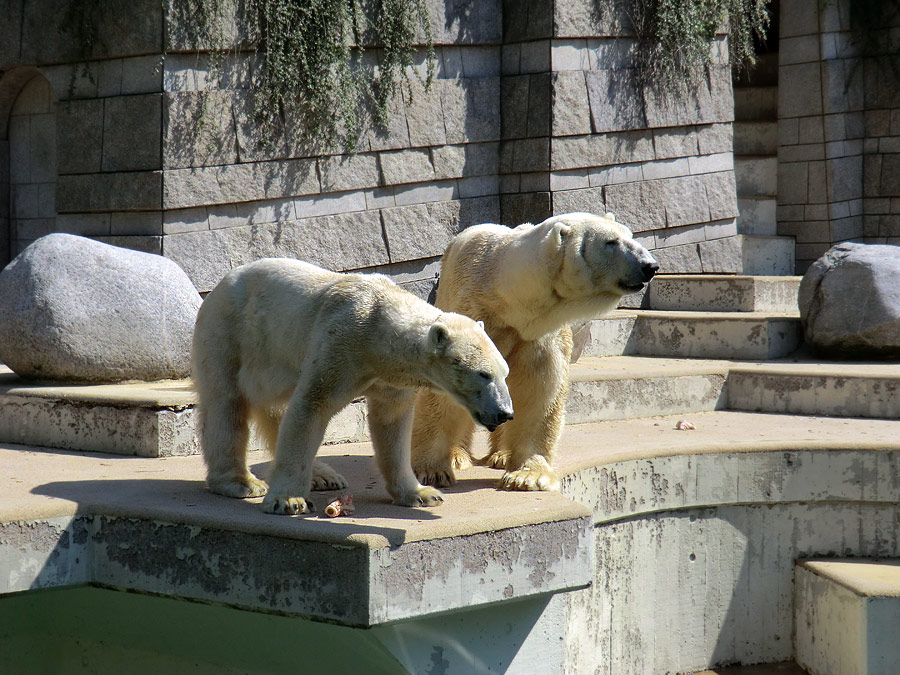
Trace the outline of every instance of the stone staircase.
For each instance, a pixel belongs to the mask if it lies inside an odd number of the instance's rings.
[[[740,78],[734,81],[735,120],[733,126],[734,166],[739,214],[737,221],[738,234],[742,235],[743,271],[749,275],[789,275],[794,273],[793,238],[776,236],[776,207],[778,164],[777,113],[778,52],[769,52],[759,56],[756,67],[748,78]]]
[[[896,470],[900,462],[900,363],[823,363],[804,351],[796,303],[798,276],[658,276],[648,289],[641,309],[622,309],[588,324],[580,334],[580,357],[572,365],[567,424],[557,461],[565,495],[494,493],[497,470],[477,466],[463,473],[442,508],[411,517],[386,503],[367,443],[364,404],[357,401],[333,421],[323,453],[348,477],[364,521],[304,519],[279,519],[203,492],[194,429],[194,397],[188,382],[60,387],[25,386],[11,374],[0,375],[0,442],[142,456],[124,463],[79,453],[67,467],[65,453],[44,455],[34,486],[23,476],[29,463],[7,461],[15,478],[10,514],[20,516],[37,508],[56,515],[90,509],[139,522],[184,522],[203,531],[219,528],[231,539],[247,532],[281,542],[287,537],[337,556],[330,547],[357,537],[370,550],[372,577],[360,580],[359,597],[375,597],[367,607],[354,602],[325,620],[359,626],[410,620],[436,611],[459,612],[536,593],[563,593],[573,605],[553,605],[567,616],[592,616],[588,623],[552,624],[569,626],[565,637],[552,637],[556,649],[607,640],[614,650],[601,672],[691,672],[720,663],[782,663],[748,673],[802,672],[789,661],[796,659],[817,675],[855,671],[817,669],[791,639],[794,623],[825,615],[795,599],[794,563],[799,558],[827,555],[900,556],[900,536],[896,537]],[[540,588],[528,586],[535,577],[526,564],[511,586],[497,585],[506,573],[492,572],[482,580],[460,576],[458,593],[449,599],[431,594],[445,582],[403,576],[401,567],[390,568],[392,588],[411,588],[402,604],[381,589],[377,570],[412,546],[417,560],[443,555],[449,542],[467,541],[480,552],[505,551],[496,536],[521,531],[523,537],[559,537],[577,531],[577,556],[561,548],[557,578],[541,577]],[[165,592],[154,574],[135,581],[98,566],[96,583],[213,601],[222,599],[200,581]],[[322,588],[338,587],[343,563],[320,569]],[[266,612],[276,607],[254,590],[237,604]],[[840,620],[865,630],[864,612],[851,612],[844,603]],[[654,623],[658,606],[683,608],[685,621],[660,616],[657,629]],[[294,611],[316,618],[318,591]],[[170,502],[160,503],[151,482],[173,490]],[[723,523],[730,524],[711,545],[702,542]],[[530,672],[524,655],[507,672]],[[871,535],[854,534],[855,517],[872,530]],[[784,512],[785,521],[763,520],[757,531],[749,523]],[[659,530],[642,549],[641,533]],[[109,480],[82,480],[98,471]],[[852,534],[835,540],[832,528]],[[678,583],[664,581],[677,567]],[[733,552],[750,546],[744,559]],[[476,455],[487,439],[479,436]],[[126,480],[137,470],[142,480]],[[677,429],[684,420],[694,429]],[[109,485],[126,485],[121,494]]]

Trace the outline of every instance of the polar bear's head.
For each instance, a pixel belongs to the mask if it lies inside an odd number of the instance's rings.
[[[431,382],[469,412],[476,421],[491,431],[514,417],[511,399],[505,380],[509,373],[508,365],[484,330],[483,324],[462,315],[443,312],[430,327],[427,334],[427,349],[432,358]]]
[[[587,299],[591,297],[608,297],[616,300],[621,296],[639,291],[658,271],[659,265],[647,249],[633,239],[632,232],[625,226],[616,222],[612,214],[602,216],[586,213],[572,213],[552,217],[537,226],[548,230],[545,244],[549,249],[548,254],[558,260],[558,272],[554,281],[554,290],[563,298],[570,300]]]

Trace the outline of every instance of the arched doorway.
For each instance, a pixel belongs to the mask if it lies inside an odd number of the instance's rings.
[[[4,265],[33,240],[56,230],[56,190],[57,174],[56,133],[56,100],[49,82],[40,72],[32,68],[20,68],[4,73],[0,81],[0,101],[5,101],[8,105],[0,107],[0,122],[5,126],[0,157],[0,265]]]

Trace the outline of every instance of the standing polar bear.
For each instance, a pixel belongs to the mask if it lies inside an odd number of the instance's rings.
[[[400,288],[382,275],[339,274],[291,259],[262,259],[231,271],[207,297],[199,310],[194,333],[192,360],[201,431],[200,439],[210,491],[237,498],[266,495],[262,507],[268,513],[293,514],[311,512],[310,489],[347,487],[342,476],[315,458],[329,419],[361,393],[367,399],[370,431],[378,464],[395,504],[432,506],[443,500],[439,490],[419,484],[410,466],[410,436],[416,390],[437,389],[491,430],[513,417],[506,381],[508,366],[479,323],[461,315],[442,312]],[[275,456],[269,486],[249,473],[246,456],[250,419]]]
[[[510,366],[508,384],[516,414],[515,420],[492,432],[487,465],[507,470],[497,487],[514,490],[558,490],[559,482],[552,468],[552,458],[563,427],[572,336],[569,325],[573,320],[593,318],[614,309],[623,295],[639,291],[655,274],[660,266],[648,251],[632,239],[632,233],[609,213],[604,217],[586,213],[573,213],[552,217],[539,224],[523,224],[514,229],[489,224],[468,228],[455,238],[444,253],[436,303],[442,310],[459,312],[483,321],[487,332]],[[414,471],[421,483],[447,487],[455,482],[454,469],[471,466],[470,445],[474,428],[464,410],[446,396],[425,390],[419,394],[414,421],[412,449]]]

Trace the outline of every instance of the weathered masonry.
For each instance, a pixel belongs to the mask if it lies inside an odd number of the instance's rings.
[[[181,263],[201,292],[208,291],[229,268],[262,256],[294,256],[338,270],[383,270],[422,296],[431,291],[440,254],[452,234],[471,224],[490,221],[515,224],[570,210],[611,211],[631,225],[669,273],[793,274],[794,236],[798,272],[834,242],[846,239],[897,243],[900,231],[900,93],[860,52],[850,30],[849,3],[784,0],[768,47],[781,66],[771,70],[777,87],[777,141],[766,151],[733,133],[735,101],[724,35],[714,44],[715,58],[705,83],[696,90],[661,96],[639,86],[633,71],[634,39],[626,3],[593,1],[429,0],[439,66],[435,84],[408,108],[398,100],[387,132],[368,131],[357,155],[312,155],[296,142],[261,151],[247,113],[247,93],[240,81],[247,55],[234,54],[225,65],[222,81],[212,79],[201,45],[189,43],[171,8],[176,1],[99,2],[95,36],[88,60],[59,0],[2,0],[0,28],[0,263],[9,259],[35,238],[52,231],[71,232],[161,254]],[[739,144],[747,172],[760,171],[779,207],[760,200],[742,199],[743,217],[754,207],[768,219],[761,225],[738,215],[733,151]],[[208,95],[202,133],[192,133],[205,91]]]

